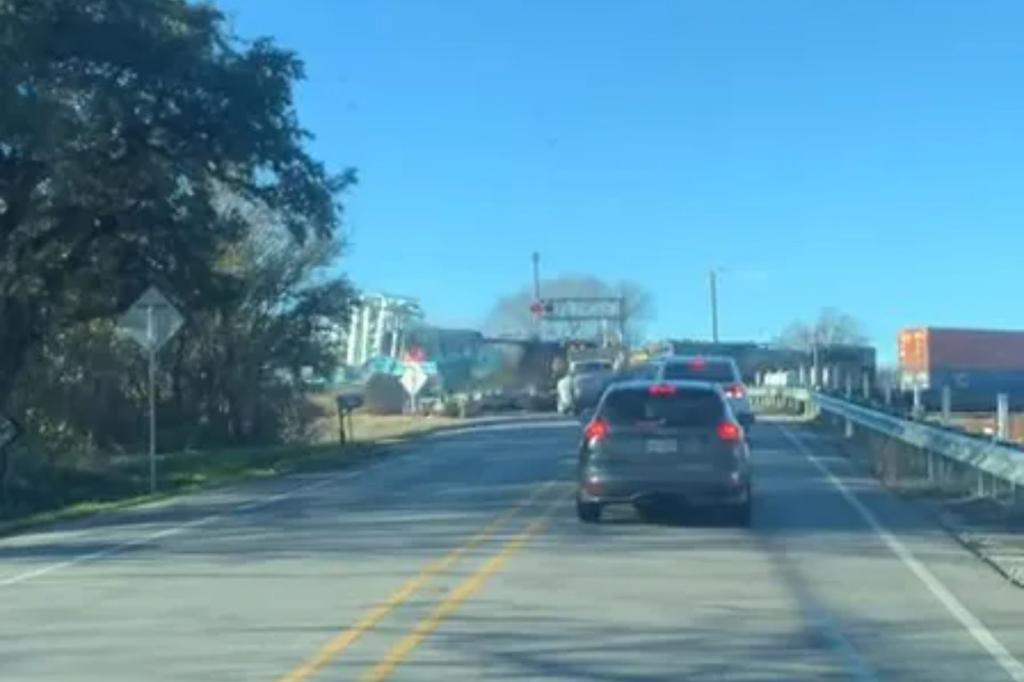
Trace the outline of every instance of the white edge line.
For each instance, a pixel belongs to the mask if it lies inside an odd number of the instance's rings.
[[[26,582],[49,573],[117,554],[132,548],[197,527],[236,513],[247,512],[277,503],[303,492],[335,482],[351,478],[376,468],[383,463],[370,463],[355,472],[348,471],[328,476],[320,480],[302,485],[285,492],[241,504],[227,511],[213,514],[136,538],[118,543],[102,549],[20,573],[14,574],[0,579],[0,588]],[[490,430],[496,427],[512,428],[515,424],[495,424],[476,427],[469,426],[432,434],[436,436],[447,435],[454,435],[468,431]],[[555,426],[565,426],[560,422],[546,423],[544,428]]]
[[[821,473],[887,546],[947,610],[1005,671],[1016,682],[1024,682],[1024,664],[1014,657],[979,619],[929,570],[913,555],[911,551],[880,522],[872,511],[865,506],[828,467],[810,452],[809,448],[780,423],[778,427],[783,434]]]
[[[226,511],[209,515],[139,537],[121,542],[98,550],[0,579],[0,587],[19,584],[50,573],[120,553],[135,547],[188,530],[199,527],[236,513],[250,511],[274,504],[306,491],[324,486],[335,481],[337,477],[331,476],[299,486],[288,491],[238,505]]]

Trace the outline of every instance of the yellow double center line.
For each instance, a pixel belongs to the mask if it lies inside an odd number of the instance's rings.
[[[418,623],[410,633],[394,645],[376,665],[358,678],[360,682],[380,682],[388,677],[441,623],[458,609],[461,604],[482,588],[487,579],[501,569],[508,560],[533,536],[541,531],[559,500],[556,500],[550,504],[542,515],[531,522],[527,527],[504,544],[499,552],[488,560],[484,565],[464,581],[425,618]]]
[[[461,545],[436,561],[431,563],[395,591],[382,603],[368,610],[353,624],[328,641],[317,653],[290,672],[279,678],[279,682],[303,682],[310,679],[332,661],[343,653],[365,634],[374,628],[389,614],[412,597],[432,579],[446,572],[468,553],[491,538],[508,521],[535,501],[557,482],[549,481],[536,489],[510,509],[487,524]],[[496,572],[529,538],[540,530],[555,506],[553,502],[541,517],[533,521],[528,527],[508,541],[499,552],[457,588],[425,619],[406,637],[393,647],[378,665],[360,678],[367,680],[381,680],[388,676],[407,655],[466,599],[479,590],[488,577]]]

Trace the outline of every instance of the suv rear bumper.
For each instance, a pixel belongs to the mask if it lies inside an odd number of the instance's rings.
[[[649,499],[664,498],[671,498],[692,506],[742,506],[750,500],[750,482],[748,477],[742,476],[734,483],[730,481],[697,484],[693,483],[677,484],[662,482],[583,481],[579,481],[578,496],[580,501],[589,503],[608,504],[635,504]]]

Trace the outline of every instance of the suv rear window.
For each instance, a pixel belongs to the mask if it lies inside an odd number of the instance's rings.
[[[724,409],[722,398],[716,393],[707,390],[691,389],[679,389],[674,393],[666,395],[653,395],[645,388],[615,389],[606,396],[601,413],[602,418],[613,425],[655,424],[663,426],[680,427],[712,426],[721,421],[724,416]]]
[[[667,380],[689,380],[706,381],[718,383],[728,383],[737,381],[737,377],[732,363],[724,361],[689,361],[687,362],[670,362],[665,364],[662,379]]]

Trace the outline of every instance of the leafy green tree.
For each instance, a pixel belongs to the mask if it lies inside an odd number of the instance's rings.
[[[304,71],[296,56],[264,39],[244,44],[228,32],[223,15],[210,5],[177,0],[0,0],[0,410],[6,406],[27,357],[48,337],[78,323],[118,314],[150,281],[162,285],[175,301],[191,311],[211,309],[241,296],[242,281],[217,265],[233,246],[245,240],[253,224],[228,196],[267,211],[296,240],[330,237],[339,223],[338,194],[355,179],[351,172],[332,176],[303,149],[308,134],[298,125],[291,90]],[[290,309],[297,313],[315,293],[302,294]]]
[[[172,390],[182,423],[205,423],[224,440],[235,442],[280,440],[279,411],[300,398],[297,394],[305,368],[320,377],[332,377],[343,353],[338,330],[347,324],[353,290],[345,278],[335,276],[325,277],[323,272],[334,260],[339,244],[313,240],[297,248],[284,248],[279,239],[252,239],[236,248],[229,259],[232,275],[245,284],[240,295],[228,304],[192,316],[177,342],[172,373]]]

